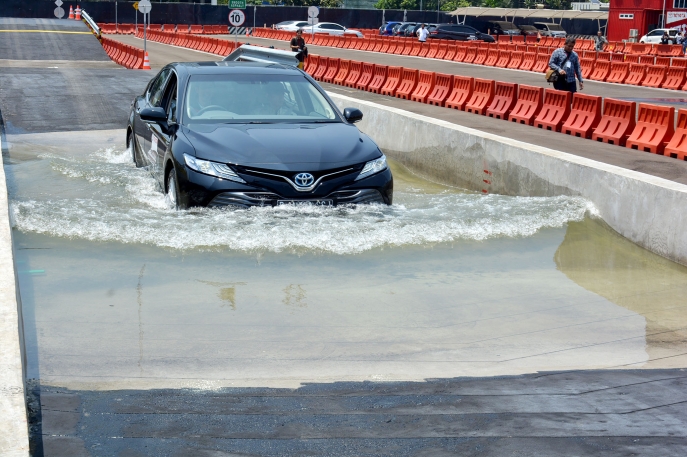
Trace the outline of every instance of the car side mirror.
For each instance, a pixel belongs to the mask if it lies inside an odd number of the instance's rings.
[[[140,118],[145,122],[159,123],[167,121],[167,116],[163,108],[159,107],[154,107],[150,108],[143,108],[139,113]]]
[[[361,121],[363,118],[363,114],[359,109],[355,108],[345,108],[344,111],[344,117],[347,121],[351,123],[355,123]]]

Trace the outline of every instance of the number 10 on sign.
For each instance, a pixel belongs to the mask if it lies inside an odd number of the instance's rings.
[[[245,15],[243,11],[238,9],[230,10],[228,18],[230,25],[234,27],[239,27],[244,23],[245,19]],[[238,30],[235,30],[235,40],[238,44]]]

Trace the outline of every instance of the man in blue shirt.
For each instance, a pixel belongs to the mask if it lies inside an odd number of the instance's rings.
[[[557,80],[553,83],[556,90],[566,90],[574,93],[577,91],[576,76],[580,84],[580,90],[583,90],[584,83],[583,82],[578,54],[573,49],[577,40],[573,38],[566,38],[565,43],[563,48],[556,49],[552,54],[549,63],[549,67],[553,70],[557,71],[559,75]]]

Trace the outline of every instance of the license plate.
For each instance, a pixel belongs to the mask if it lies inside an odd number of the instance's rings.
[[[301,206],[333,206],[333,200],[280,200],[276,202],[278,206],[286,205]]]

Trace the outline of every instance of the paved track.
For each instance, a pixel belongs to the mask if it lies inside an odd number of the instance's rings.
[[[648,174],[687,184],[687,163],[665,157],[560,134],[552,134],[551,132],[463,112],[371,93],[329,84],[322,84],[327,90],[401,109],[487,132],[542,146]],[[149,41],[148,46],[152,68],[158,69],[170,62],[179,61],[218,60],[219,56]],[[114,39],[142,48],[142,40],[132,36],[113,36]],[[395,57],[358,51],[353,57],[358,58]],[[406,58],[416,63],[425,60],[439,64],[454,66],[459,64],[428,59]],[[537,75],[530,75],[525,72],[509,72],[522,77],[531,77]],[[465,67],[484,69],[484,67],[461,65]],[[650,89],[632,88],[637,90],[650,91]],[[336,48],[321,48],[334,51]]]

